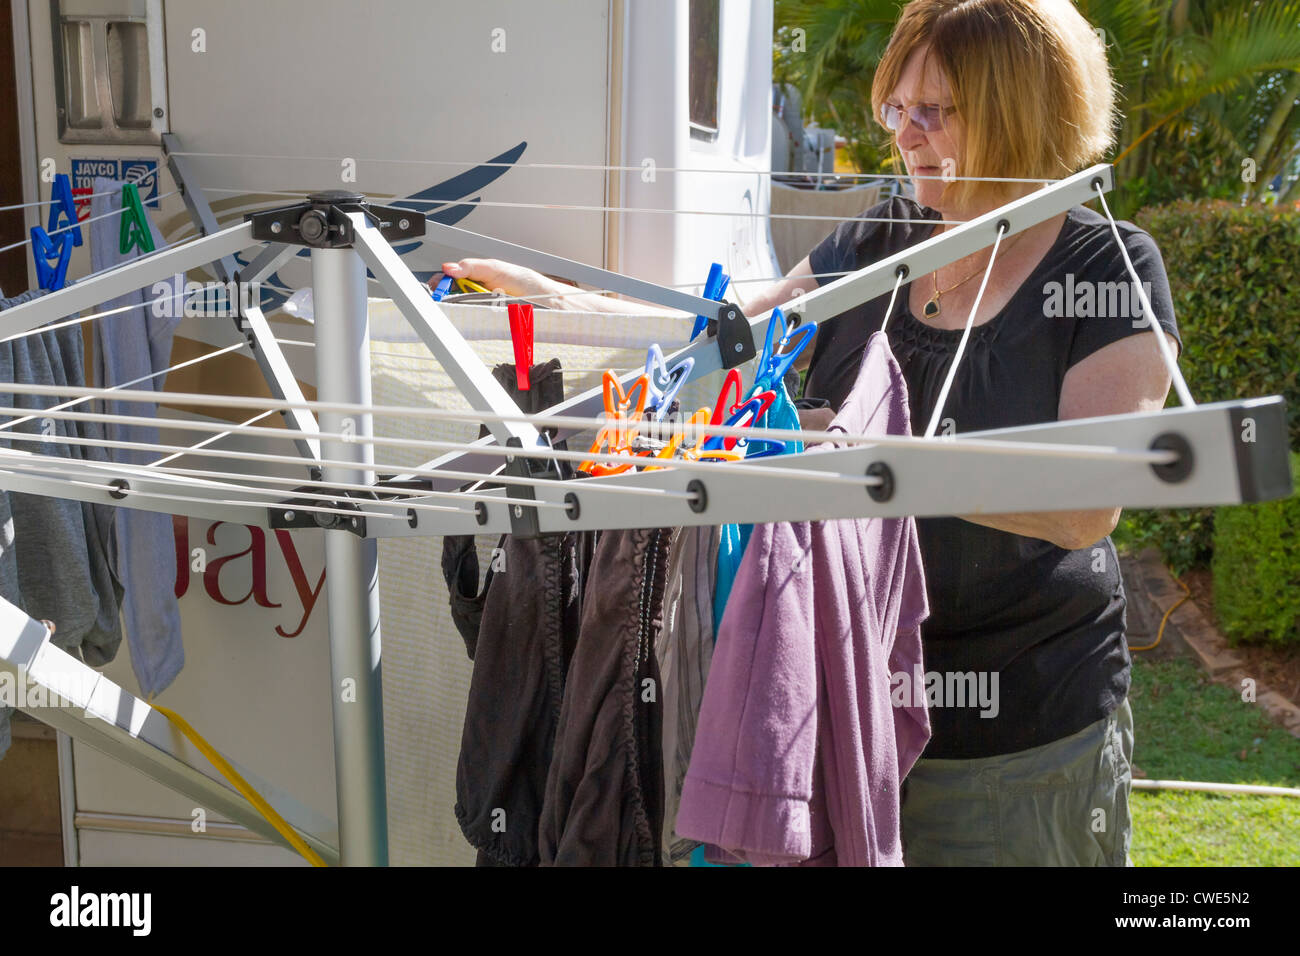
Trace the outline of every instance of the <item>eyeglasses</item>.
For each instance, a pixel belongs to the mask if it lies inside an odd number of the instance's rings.
[[[956,111],[957,107],[923,106],[912,106],[905,109],[894,104],[884,103],[881,107],[881,116],[883,124],[890,130],[896,132],[902,128],[902,119],[904,112],[913,125],[924,132],[933,132],[941,128],[945,117]]]

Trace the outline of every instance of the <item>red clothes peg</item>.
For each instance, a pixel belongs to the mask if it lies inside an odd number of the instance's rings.
[[[742,402],[742,380],[738,369],[733,368],[728,371],[713,410],[709,425],[720,425]],[[729,397],[734,391],[734,400]]]
[[[534,325],[533,306],[529,303],[510,302],[507,306],[509,322],[515,358],[517,383],[519,390],[530,390],[530,370],[533,363],[534,345]]]

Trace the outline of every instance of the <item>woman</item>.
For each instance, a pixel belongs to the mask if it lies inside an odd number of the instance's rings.
[[[917,519],[932,615],[922,629],[927,674],[940,674],[945,688],[968,688],[972,700],[945,693],[931,704],[932,738],[904,785],[901,825],[907,865],[1125,865],[1131,832],[1128,808],[1133,740],[1123,584],[1110,535],[1121,511],[1113,509]],[[916,200],[893,198],[840,225],[781,281],[744,306],[757,315],[844,271],[858,269],[1034,190],[1036,183],[987,182],[990,177],[1035,180],[1059,179],[1099,160],[1113,142],[1113,89],[1102,43],[1068,0],[913,0],[904,9],[873,81],[872,104],[915,184]],[[1082,206],[1003,240],[973,320],[973,332],[942,413],[941,434],[1161,409],[1171,383],[1152,330],[1135,302],[1116,316],[1113,283],[1132,284],[1107,220]],[[887,295],[850,310],[818,328],[804,395],[826,399],[836,409],[849,392],[866,339],[883,325],[907,380],[914,433],[924,432],[993,251],[989,247],[907,285],[886,322]],[[1163,263],[1149,235],[1124,222],[1119,230],[1161,326],[1180,348]],[[502,262],[467,260],[444,268],[520,295],[541,295],[571,288]],[[562,300],[571,308],[626,309],[592,295]],[[804,423],[817,428],[829,421],[830,410]],[[1062,288],[1077,299],[1062,303]]]

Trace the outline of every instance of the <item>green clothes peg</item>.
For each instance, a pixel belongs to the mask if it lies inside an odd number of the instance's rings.
[[[150,227],[135,183],[126,183],[122,191],[119,252],[124,255],[137,246],[145,253],[153,252],[155,248]]]

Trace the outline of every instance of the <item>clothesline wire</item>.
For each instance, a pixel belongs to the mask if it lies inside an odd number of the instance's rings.
[[[303,437],[388,447],[425,449],[441,451],[470,451],[507,458],[518,457],[577,462],[587,461],[618,465],[633,462],[668,469],[690,471],[710,471],[722,462],[637,458],[621,454],[559,450],[547,447],[518,449],[499,446],[474,446],[461,442],[426,439],[410,439],[325,432],[300,432],[287,429],[256,426],[234,426],[195,421],[173,420],[165,420],[169,427],[180,430],[216,431],[225,428],[237,434],[250,434],[270,440],[297,440]],[[746,474],[858,486],[880,483],[878,479],[845,474],[788,468],[776,468],[746,463]],[[148,417],[65,411],[47,412],[43,416],[58,419],[158,427],[161,420]],[[145,444],[113,440],[86,440],[87,445],[104,443],[104,447],[148,449]],[[395,467],[333,462],[355,468],[401,471]],[[47,436],[18,433],[10,437],[39,441]],[[316,461],[298,457],[287,460],[304,465],[313,465]],[[0,406],[0,413],[21,412],[26,410]],[[176,446],[160,449],[174,452]]]
[[[1145,317],[1157,341],[1163,362],[1170,373],[1173,385],[1183,407],[1195,407],[1196,403],[1172,353],[1172,349],[1159,325],[1144,287],[1132,263],[1127,249],[1119,233],[1117,224],[1109,209],[1100,182],[1094,182],[1094,187],[1100,199],[1101,207],[1108,221],[1128,272],[1134,284],[1134,289],[1143,307]]]
[[[231,435],[231,431],[221,431],[189,447],[194,448],[203,448]],[[146,467],[159,468],[168,462],[183,456],[184,452],[177,452],[148,463]],[[239,425],[249,425],[275,414],[275,410],[266,410],[243,421]]]
[[[98,397],[144,403],[283,410],[300,409],[348,414],[401,417],[470,424],[489,422],[524,422],[537,425],[590,430],[627,423],[616,416],[587,418],[398,406],[289,400],[192,393],[112,390],[88,387],[0,383],[0,393],[58,396],[63,395]],[[689,438],[703,435],[907,447],[926,450],[947,449],[978,453],[990,452],[1035,457],[1107,458],[1150,464],[1166,464],[1178,456],[1170,450],[1125,450],[1110,446],[1037,443],[955,436],[925,438],[917,436],[853,435],[845,433],[668,422],[641,421],[637,429],[648,436],[661,435],[666,438],[682,430]],[[420,440],[459,451],[546,458],[551,454],[548,449],[506,448],[488,445]],[[283,431],[289,438],[316,437],[313,433]],[[364,436],[350,435],[347,440],[360,442]],[[16,409],[26,415],[31,409]],[[148,419],[149,424],[157,424],[158,419]]]
[[[54,205],[58,201],[52,198],[48,200],[40,200],[33,202],[0,206],[0,212],[44,206]],[[94,193],[78,195],[74,192],[73,196],[74,204],[103,196],[120,194],[120,189],[99,193]],[[139,185],[139,179],[130,179],[123,182]],[[155,202],[153,197],[142,200],[147,203]]]
[[[888,323],[889,319],[892,314],[898,291],[907,275],[905,271],[900,268],[897,275],[895,284],[891,293],[890,300],[885,312],[880,331],[884,332]]]
[[[950,364],[925,432],[925,438],[932,438],[940,422],[951,387],[953,383],[971,333],[976,315],[990,275],[993,269],[999,247],[1004,234],[1009,230],[1009,225],[1004,222],[999,223],[993,246],[976,295],[968,314],[961,338]]]
[[[55,471],[77,472],[78,468],[87,468],[92,471],[109,471],[119,477],[136,477],[144,479],[156,471],[151,467],[119,462],[94,462],[69,458],[30,457],[19,453],[18,461],[24,463],[40,460],[37,467]],[[303,485],[319,485],[326,489],[331,485],[265,476],[215,471],[204,471],[197,468],[160,468],[156,473],[179,476],[216,476],[222,479],[237,479],[257,481],[273,481],[294,486],[294,508],[297,500],[338,502],[338,494],[319,494],[315,492],[304,492]],[[422,497],[463,497],[469,501],[480,498],[490,502],[497,501],[512,504],[533,505],[533,498],[505,498],[483,494],[479,496],[462,496],[457,492],[429,492],[378,503],[391,503],[420,511],[464,511],[463,507],[432,505],[418,501]],[[285,497],[283,490],[276,488],[259,488],[255,485],[235,484],[228,480],[215,481],[195,480],[193,484],[205,488],[218,488],[281,498]],[[373,491],[373,485],[346,485],[350,488]],[[334,514],[356,514],[342,509]],[[376,516],[392,518],[382,512],[377,512]],[[44,460],[51,460],[53,466],[45,466]],[[267,506],[274,507],[279,502],[273,502]],[[339,489],[344,485],[332,485]]]
[[[128,463],[102,462],[20,454],[16,462],[21,465],[40,461],[31,470],[45,468],[75,473],[79,467],[97,471],[110,471],[117,477],[148,478],[151,473],[182,476],[213,476],[225,479],[238,478],[292,485],[294,504],[287,507],[298,508],[298,500],[338,502],[339,496],[303,491],[303,485],[325,488],[342,488],[375,492],[375,486],[346,483],[306,482],[293,479],[193,469],[163,468],[156,471],[151,466],[134,466]],[[522,498],[518,499],[486,494],[478,495],[447,491],[421,491],[416,494],[400,496],[392,501],[375,501],[419,510],[463,513],[466,509],[461,507],[421,503],[419,498],[453,498],[510,504],[539,504],[532,499]],[[193,484],[201,487],[243,492],[252,495],[267,495],[283,500],[284,492],[280,489],[233,483],[229,480],[215,481],[196,480]],[[351,515],[358,513],[342,509],[331,509],[329,513]],[[542,507],[564,509],[564,504],[543,502]],[[372,516],[390,518],[391,514],[377,512]],[[4,468],[5,457],[0,456],[0,471]],[[266,507],[277,507],[283,502],[271,502]],[[66,442],[76,441],[59,435]],[[30,436],[38,440],[45,436]]]
[[[78,324],[139,309],[146,309],[150,307],[148,303],[138,303],[118,307],[105,311],[50,323],[31,329],[0,338],[0,344]],[[182,290],[169,297],[157,300],[161,302],[168,301],[174,302],[185,294]]]
[[[824,215],[785,214],[716,210],[692,210],[565,203],[533,203],[483,200],[479,199],[461,200],[427,200],[395,197],[384,202],[396,201],[434,205],[439,209],[456,206],[533,209],[564,211],[646,213],[665,215],[691,215],[736,217],[756,219],[776,219],[839,222],[852,217]],[[302,199],[305,194],[301,192],[252,188],[221,187],[205,185],[200,188],[205,192],[220,192],[240,194],[283,195]],[[885,223],[911,221],[895,217],[856,217],[865,222],[881,222]],[[967,220],[926,220],[932,222],[950,225],[964,224]]]
[[[178,363],[167,368],[140,376],[129,381],[106,387],[110,391],[124,390],[142,382],[188,367],[193,366],[228,353],[244,348],[246,343],[241,341],[232,345],[214,350],[198,357]],[[4,430],[42,416],[49,411],[58,411],[78,405],[91,400],[89,397],[79,397],[54,405],[38,414],[32,414],[22,418],[15,418],[5,422],[0,422],[0,430]]]
[[[450,498],[464,500],[533,505],[533,499],[504,497],[496,495],[481,495],[457,491],[444,491],[428,489],[386,489],[380,486],[357,483],[319,480],[308,480],[265,475],[247,475],[241,473],[238,477],[248,478],[255,481],[294,487],[294,497],[310,497],[314,499],[336,500],[339,495],[303,495],[298,489],[309,487],[330,490],[348,490],[372,493],[379,491],[395,494],[395,498],[382,502],[388,504],[403,505],[419,501],[423,498]],[[231,478],[230,472],[173,467],[160,467],[158,462],[142,466],[137,475],[142,478],[156,473],[202,477]],[[411,507],[439,510],[447,510],[443,507],[415,504]],[[266,493],[280,493],[275,489],[262,489]],[[547,506],[563,507],[548,502]]]
[[[204,457],[317,467],[338,467],[380,473],[408,474],[421,477],[482,482],[489,477],[477,472],[466,472],[443,469],[429,469],[412,466],[399,466],[328,459],[311,459],[295,456],[205,448],[198,446],[179,446],[154,443],[118,441],[103,439],[78,439],[65,436],[48,436],[25,433],[10,433],[5,439],[75,445],[79,444],[128,450],[176,452]],[[647,497],[693,499],[692,493],[652,488],[609,486],[604,489],[609,493]],[[489,478],[495,483],[537,487],[552,486],[556,483],[549,479],[518,477],[500,474]],[[376,491],[384,490],[380,485],[369,488]],[[149,420],[154,426],[160,424],[160,420]],[[864,484],[861,480],[854,478],[856,484]],[[617,463],[625,463],[628,459],[622,458]],[[66,460],[49,458],[56,462]],[[262,477],[249,475],[255,479]]]
[[[116,496],[215,505],[266,508],[268,504],[261,502],[188,496],[132,489],[124,494],[120,486],[109,483],[82,481],[69,478],[53,479],[74,486],[109,492]],[[75,473],[75,469],[64,466],[68,459],[49,459],[45,462],[12,458],[13,453],[0,450],[0,475],[7,470],[30,474],[53,470]],[[290,510],[337,515],[350,518],[363,517],[391,520],[392,514],[295,503]],[[470,509],[448,506],[426,505],[416,506],[403,504],[404,506],[462,514],[470,514]],[[254,492],[270,490],[255,489],[230,484],[225,486],[234,491]],[[534,506],[540,503],[530,501]]]
[[[114,216],[119,215],[131,207],[124,206],[118,209],[96,216],[92,216],[87,218],[47,232],[47,236],[52,236]],[[0,248],[1,253],[26,245],[30,245],[33,241],[33,237],[29,236],[27,238]],[[150,202],[159,201],[179,193],[179,189],[149,199]]]
[[[836,172],[824,173],[737,169],[733,170],[653,166],[654,173],[668,172],[675,173],[802,178],[873,179],[909,180],[914,179],[936,179],[970,181],[1033,183],[1047,184],[1061,180],[1011,177],[971,177],[943,176],[925,177],[894,173],[848,173]],[[355,158],[356,163],[381,163],[399,165],[422,165],[497,168],[524,168],[587,171],[630,172],[643,173],[651,167],[605,164],[494,162],[490,161],[420,160]],[[341,163],[343,156],[299,156],[272,154],[250,154],[186,151],[176,151],[168,155],[216,158],[262,159],[302,161],[325,161]]]

